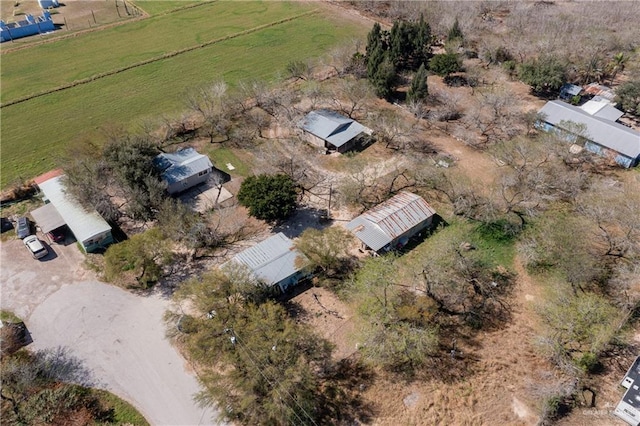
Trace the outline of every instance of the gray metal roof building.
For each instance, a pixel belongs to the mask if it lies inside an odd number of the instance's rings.
[[[640,357],[639,355],[629,369],[622,382],[621,385],[627,389],[623,397],[615,409],[614,414],[625,421],[632,426],[636,426],[640,425]]]
[[[326,110],[316,110],[308,113],[302,125],[303,130],[312,134],[324,140],[337,148],[341,147],[369,129],[354,120],[332,111]]]
[[[213,167],[213,165],[208,157],[199,153],[193,148],[186,148],[173,153],[162,153],[157,156],[154,161],[155,165],[162,171],[162,176],[169,184],[181,181],[186,178],[191,176],[196,175]]]
[[[295,249],[293,241],[285,236],[283,233],[278,233],[252,247],[249,248],[239,253],[228,262],[235,262],[246,266],[250,269],[257,279],[269,286],[279,285],[283,291],[290,285],[295,284],[300,276],[304,264],[307,259],[302,253]]]
[[[45,201],[50,203],[55,209],[67,225],[77,240],[83,247],[86,251],[90,252],[103,247],[114,241],[111,232],[112,228],[100,215],[96,210],[88,211],[79,204],[73,197],[66,193],[63,180],[64,176],[61,172],[47,175],[41,179],[36,178],[35,180],[38,186],[44,195]]]
[[[593,116],[578,107],[559,101],[549,101],[539,112],[545,115],[544,121],[558,128],[563,128],[563,123],[571,122],[585,125],[586,129],[586,139],[612,150],[632,159],[637,159],[640,155],[640,133],[633,130],[621,124],[595,116]]]
[[[407,192],[402,192],[357,217],[345,226],[368,247],[375,251],[385,248],[400,237],[404,236],[408,238],[405,234],[413,230],[417,233],[424,225],[429,223],[436,212],[423,198],[415,194]]]

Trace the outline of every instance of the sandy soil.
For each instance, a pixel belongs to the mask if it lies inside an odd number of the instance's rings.
[[[157,295],[138,296],[113,286],[98,282],[92,273],[83,269],[81,265],[83,257],[74,243],[68,246],[54,246],[56,255],[51,255],[44,261],[37,261],[30,258],[21,241],[14,239],[0,244],[0,283],[2,292],[1,307],[14,312],[25,321],[33,340],[28,349],[68,347],[72,355],[78,357],[91,372],[93,381],[100,387],[109,390],[133,404],[152,425],[187,425],[212,424],[215,412],[197,407],[192,397],[199,389],[197,381],[183,359],[165,337],[165,325],[162,318],[169,301]]]

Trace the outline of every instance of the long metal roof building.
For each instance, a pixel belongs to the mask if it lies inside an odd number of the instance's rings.
[[[277,285],[293,276],[303,269],[303,265],[307,259],[302,253],[295,249],[293,241],[285,236],[283,233],[279,233],[241,252],[232,258],[229,262],[235,262],[247,266],[257,278],[269,286]]]
[[[96,244],[102,243],[107,244],[112,242],[111,231],[111,227],[100,215],[96,210],[88,211],[81,206],[73,197],[66,193],[63,180],[64,176],[62,171],[53,171],[35,179],[35,181],[42,192],[47,202],[51,203],[59,215],[64,221],[77,239],[87,251],[93,250]]]
[[[640,155],[640,133],[633,130],[621,124],[592,115],[578,107],[566,103],[561,101],[553,100],[548,102],[539,112],[545,116],[544,121],[556,127],[563,128],[563,122],[571,122],[585,125],[586,135],[587,139],[607,148],[611,149],[632,159],[637,159]]]
[[[380,250],[411,229],[420,225],[431,218],[436,212],[421,196],[408,192],[402,192],[350,221],[346,227],[367,246],[375,251]]]

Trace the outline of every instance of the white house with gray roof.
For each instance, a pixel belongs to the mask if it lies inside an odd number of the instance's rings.
[[[402,192],[387,200],[352,220],[346,226],[366,247],[378,253],[384,252],[403,247],[409,240],[413,236],[431,225],[435,211],[421,196],[408,192]]]
[[[100,215],[97,211],[85,209],[77,200],[66,191],[64,183],[64,175],[62,170],[56,170],[40,176],[34,179],[43,195],[43,200],[51,206],[38,210],[39,214],[35,216],[37,223],[46,223],[47,229],[55,229],[66,224],[82,247],[87,252],[93,252],[104,248],[113,242],[112,228]],[[39,221],[38,217],[47,218]]]
[[[323,148],[329,151],[336,151],[342,153],[353,149],[361,136],[371,134],[371,130],[354,120],[333,111],[325,110],[316,110],[307,114],[302,124],[302,128],[304,132],[306,140],[313,145]]]
[[[638,356],[627,372],[621,383],[622,386],[627,389],[621,400],[614,410],[614,414],[632,426],[640,426],[640,356]]]
[[[172,153],[160,153],[154,160],[154,164],[161,172],[162,179],[167,185],[167,192],[172,195],[182,192],[208,180],[212,176],[214,172],[218,172],[222,178],[222,173],[215,169],[210,159],[205,155],[199,153],[193,148],[184,148]]]
[[[296,284],[308,274],[304,267],[309,261],[302,253],[295,249],[293,241],[282,233],[278,233],[252,247],[240,252],[230,260],[221,266],[222,270],[233,268],[234,264],[247,267],[257,281],[261,282],[270,287],[277,286],[283,292]]]
[[[588,108],[588,111],[561,101],[554,100],[547,103],[539,112],[544,117],[538,127],[548,131],[558,128],[570,133],[577,131],[571,123],[584,126],[584,134],[575,135],[575,142],[580,137],[585,140],[584,147],[590,151],[611,158],[622,166],[627,168],[636,166],[640,160],[640,133],[610,119],[615,117],[610,108],[603,111],[609,111],[602,116],[598,114],[603,108],[597,110]],[[589,113],[594,110],[594,115]]]

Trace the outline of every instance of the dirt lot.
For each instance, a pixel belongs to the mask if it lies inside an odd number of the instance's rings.
[[[60,7],[49,10],[57,30],[52,34],[56,37],[78,31],[91,29],[136,17],[140,13],[129,5],[125,10],[123,0],[91,1],[60,1]],[[0,5],[0,17],[6,22],[13,22],[25,19],[25,15],[30,14],[37,16],[42,15],[42,10],[36,0],[11,1],[1,0]],[[51,36],[34,36],[22,38],[9,43],[3,43],[3,50],[18,48],[22,46],[39,42]]]
[[[42,261],[32,259],[20,240],[14,238],[0,243],[0,262],[1,308],[13,311],[25,321],[33,341],[29,349],[68,347],[71,353],[81,359],[93,375],[93,380],[98,386],[109,390],[133,404],[154,425],[184,425],[211,424],[215,414],[211,410],[198,408],[191,397],[199,390],[198,383],[183,359],[165,337],[165,325],[162,318],[169,302],[159,295],[139,296],[97,281],[94,274],[82,267],[84,257],[74,243],[66,246],[53,245],[51,254]]]

